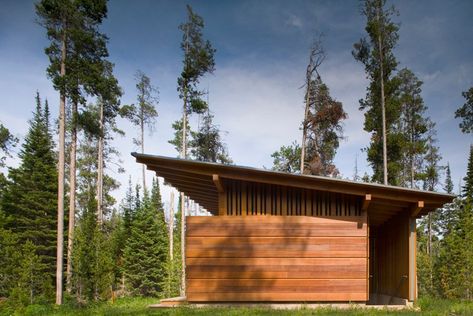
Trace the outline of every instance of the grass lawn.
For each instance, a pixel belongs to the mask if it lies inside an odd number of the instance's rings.
[[[473,315],[473,302],[449,301],[445,300],[425,298],[419,300],[418,305],[422,311],[409,310],[395,311],[367,309],[350,309],[346,310],[326,309],[312,309],[286,310],[279,310],[239,308],[197,308],[185,307],[170,309],[157,309],[151,310],[146,307],[150,304],[157,303],[159,299],[153,298],[124,298],[118,300],[114,303],[101,303],[91,304],[87,306],[79,307],[72,304],[66,304],[58,308],[53,305],[31,305],[24,309],[14,311],[14,310],[6,308],[5,304],[0,305],[0,315],[113,315],[230,315],[234,316],[247,315],[400,315]]]

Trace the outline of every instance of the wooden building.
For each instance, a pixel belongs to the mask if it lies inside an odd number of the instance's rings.
[[[209,163],[133,153],[137,161],[144,164],[171,185],[211,212],[215,216],[186,216],[186,297],[189,302],[356,302],[388,303],[414,301],[417,297],[416,262],[416,219],[453,200],[451,195],[376,184],[371,184],[316,176],[296,175],[252,168]]]

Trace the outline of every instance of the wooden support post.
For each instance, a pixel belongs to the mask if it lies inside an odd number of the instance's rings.
[[[224,188],[222,183],[218,175],[217,174],[213,174],[212,179],[219,193],[223,193],[224,192]]]
[[[362,207],[362,211],[367,211],[369,206],[371,202],[371,194],[366,194],[363,203]]]
[[[409,278],[408,276],[409,284],[409,301],[415,301],[417,298],[417,279],[416,258],[416,252],[417,254],[416,245],[416,219],[413,217],[409,217]]]
[[[212,179],[217,189],[218,193],[218,214],[219,216],[223,216],[227,215],[227,199],[223,184],[220,177],[219,178],[218,174],[212,174]]]
[[[417,265],[416,258],[417,254],[416,235],[416,218],[421,211],[424,207],[424,201],[419,201],[411,207],[409,221],[409,300],[413,301],[417,299]]]
[[[410,216],[414,218],[416,217],[423,208],[424,206],[424,201],[418,201],[417,204],[412,207]]]

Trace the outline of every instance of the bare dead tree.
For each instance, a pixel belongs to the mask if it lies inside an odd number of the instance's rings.
[[[315,39],[310,49],[309,60],[306,71],[306,75],[305,82],[304,86],[306,87],[305,104],[305,108],[303,124],[303,131],[301,149],[300,172],[302,175],[304,171],[305,161],[306,144],[307,134],[307,123],[310,105],[310,94],[311,82],[314,77],[314,73],[318,78],[320,77],[318,69],[321,65],[326,57],[324,49],[322,43],[322,35],[319,35],[317,39]]]

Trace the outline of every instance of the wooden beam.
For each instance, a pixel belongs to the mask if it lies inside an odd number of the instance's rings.
[[[416,259],[417,254],[416,239],[416,219],[410,216],[409,221],[409,272],[408,277],[409,287],[408,285],[409,291],[409,301],[413,301],[417,300],[417,269],[416,264],[417,266]]]
[[[219,193],[223,193],[224,192],[224,188],[221,180],[218,175],[219,174],[213,174],[212,177],[212,179]]]
[[[445,203],[451,202],[453,196],[442,194],[376,184],[370,184],[312,176],[307,176],[279,173],[251,168],[207,163],[181,159],[146,155],[134,153],[137,161],[158,169],[164,169],[178,173],[197,174],[205,178],[211,179],[212,174],[218,174],[220,178],[227,178],[235,180],[251,181],[256,182],[312,189],[360,196],[364,196],[366,191],[370,191],[373,197],[415,203],[420,200],[426,201],[433,204],[438,207]]]
[[[362,211],[367,211],[369,206],[371,202],[371,194],[366,194],[363,203],[362,207]]]
[[[418,201],[416,205],[415,205],[411,208],[411,212],[410,216],[415,218],[424,207],[424,201]]]

